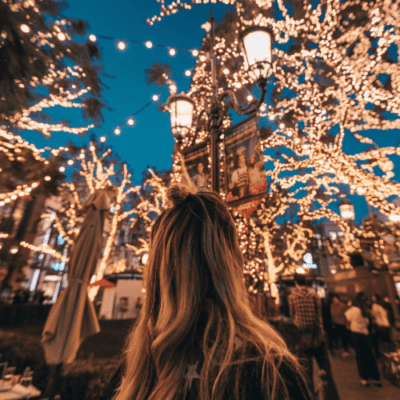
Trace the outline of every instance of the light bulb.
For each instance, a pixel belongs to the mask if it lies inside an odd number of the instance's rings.
[[[207,58],[203,55],[201,56],[200,57],[200,61],[204,62],[206,59]]]
[[[73,165],[73,160],[68,160],[67,164],[69,165]]]
[[[185,73],[185,75],[189,77],[190,75],[191,77],[191,71],[190,70],[186,70]]]
[[[46,181],[50,181],[51,179],[51,177],[49,176],[45,176],[44,180]]]
[[[197,57],[199,53],[198,50],[193,50],[192,53],[193,56],[196,57]]]
[[[155,94],[155,95],[152,96],[152,100],[154,101],[158,101],[159,97],[159,96]]]
[[[253,100],[253,96],[252,95],[248,95],[247,98],[248,101],[252,101]]]
[[[147,41],[145,44],[145,46],[149,49],[153,47],[153,43],[151,41]]]
[[[104,136],[103,135],[100,139],[100,140],[103,144],[106,140],[106,137]]]
[[[120,50],[125,50],[126,46],[124,42],[122,41],[120,41],[117,46]]]
[[[61,32],[58,34],[58,38],[60,41],[64,41],[66,38],[65,34]]]
[[[131,118],[129,118],[128,121],[128,123],[130,126],[134,125],[134,120]]]
[[[97,39],[95,35],[94,34],[90,34],[92,35],[89,35],[89,39],[90,41],[95,42]]]
[[[60,172],[64,172],[65,171],[65,167],[63,166],[62,165],[59,169]]]
[[[114,131],[115,134],[118,135],[121,133],[120,129],[118,128],[117,127]]]
[[[223,72],[225,75],[229,74],[230,70],[229,72],[229,69],[225,68],[223,71]]]
[[[29,25],[24,24],[23,23],[20,27],[23,32],[28,33],[30,30],[31,29],[27,26]]]
[[[172,49],[169,50],[169,54],[172,56],[174,56],[176,54],[176,50],[172,48]]]

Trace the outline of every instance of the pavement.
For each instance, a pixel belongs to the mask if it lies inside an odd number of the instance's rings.
[[[350,348],[350,356],[347,358],[341,358],[341,352],[337,351],[333,354],[330,357],[334,378],[341,400],[400,400],[400,388],[394,385],[381,374],[383,388],[373,386],[367,387],[362,386],[358,375],[354,351]],[[318,368],[314,360],[314,370],[317,377]],[[379,366],[380,373],[383,370],[379,364]]]

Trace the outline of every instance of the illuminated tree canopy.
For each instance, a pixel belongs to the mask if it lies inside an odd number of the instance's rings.
[[[257,213],[255,232],[259,232],[258,246],[267,246],[265,241],[289,216],[289,210],[294,210],[291,228],[285,231],[286,251],[293,260],[300,259],[305,250],[300,244],[293,247],[295,237],[310,238],[308,222],[327,218],[338,224],[345,233],[345,251],[352,252],[360,249],[359,236],[361,231],[343,221],[336,211],[338,202],[347,194],[363,195],[367,202],[387,216],[400,214],[400,210],[391,200],[399,194],[400,186],[394,179],[393,167],[400,152],[398,147],[379,147],[371,138],[371,132],[381,131],[383,135],[399,135],[400,89],[398,58],[400,3],[396,1],[326,0],[319,1],[223,0],[217,2],[233,6],[234,12],[228,13],[216,27],[215,51],[218,67],[219,92],[234,90],[244,104],[250,94],[257,95],[244,64],[237,35],[248,26],[264,26],[272,29],[275,39],[273,47],[273,72],[268,85],[269,97],[259,111],[260,118],[265,117],[270,128],[265,129],[262,139],[268,184],[269,196]],[[210,106],[211,88],[210,59],[209,55],[210,41],[207,34],[201,47],[188,93],[196,103],[195,110],[201,110]],[[179,1],[168,4],[162,0],[160,14],[149,19],[149,25],[181,10],[189,10],[199,4],[207,4],[209,0],[195,0],[191,2]],[[353,153],[345,152],[344,142],[356,143]],[[273,203],[274,213],[269,212],[269,199],[279,196],[279,203]],[[280,262],[275,256],[273,273],[282,271]],[[204,129],[198,136],[198,142],[206,140],[208,132]],[[229,113],[225,114],[223,129],[231,124]],[[176,174],[180,174],[180,161],[178,156],[174,166]],[[226,112],[231,107],[226,98],[221,105]]]

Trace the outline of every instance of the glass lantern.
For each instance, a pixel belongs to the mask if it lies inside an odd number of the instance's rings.
[[[171,130],[175,140],[180,141],[184,137],[189,134],[192,124],[194,108],[195,103],[191,98],[183,93],[171,96],[168,103],[170,109],[171,119]]]
[[[350,200],[344,199],[339,205],[340,214],[343,219],[346,220],[350,221],[354,221],[355,217],[354,206]]]
[[[264,27],[253,27],[244,31],[240,36],[242,50],[245,66],[251,78],[255,81],[265,81],[272,73],[272,40],[273,36],[272,31]]]

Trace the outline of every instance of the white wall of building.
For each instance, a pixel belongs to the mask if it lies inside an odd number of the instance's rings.
[[[129,319],[137,317],[137,312],[135,305],[138,297],[144,298],[144,293],[142,292],[143,286],[143,280],[133,279],[118,279],[115,288],[105,289],[99,314],[99,318],[110,319]],[[118,311],[118,306],[122,297],[126,297],[128,302],[127,307],[127,311],[122,313]]]

